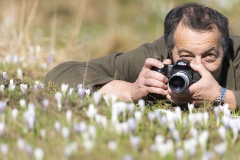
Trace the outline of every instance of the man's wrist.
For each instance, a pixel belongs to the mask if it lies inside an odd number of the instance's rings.
[[[226,93],[227,89],[223,87],[221,87],[220,93],[218,97],[215,101],[216,102],[222,104],[226,103],[225,102]]]

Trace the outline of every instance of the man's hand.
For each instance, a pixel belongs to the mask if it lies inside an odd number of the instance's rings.
[[[132,84],[131,91],[131,97],[133,101],[137,101],[138,100],[146,97],[149,93],[153,93],[157,94],[164,95],[164,96],[168,94],[168,90],[167,92],[168,87],[166,83],[168,82],[168,78],[164,75],[155,71],[151,70],[151,67],[154,66],[158,68],[163,68],[164,65],[162,64],[171,64],[171,60],[169,59],[167,59],[162,62],[152,58],[147,58],[149,59],[146,59],[145,63],[136,81]]]
[[[166,96],[168,100],[169,100],[175,104],[177,105],[181,105],[189,103],[197,104],[201,104],[205,100],[212,102],[212,101],[216,100],[220,93],[221,87],[218,83],[214,78],[210,72],[201,64],[191,63],[191,68],[196,71],[201,75],[201,79],[197,82],[194,84],[192,84],[189,88],[184,91],[180,93],[173,93],[169,88],[168,90],[169,92],[167,96]]]

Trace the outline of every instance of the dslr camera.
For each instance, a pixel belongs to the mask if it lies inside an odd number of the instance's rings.
[[[189,63],[188,60],[184,59],[180,59],[182,60],[178,60],[174,65],[168,65],[164,64],[164,67],[160,69],[156,67],[152,67],[151,70],[153,70],[163,74],[169,79],[169,81],[168,83],[171,90],[176,93],[180,93],[186,89],[191,85],[199,80],[200,80],[201,77],[199,73],[195,71],[191,68]]]

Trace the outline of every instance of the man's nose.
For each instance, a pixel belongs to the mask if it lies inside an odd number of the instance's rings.
[[[202,62],[202,58],[200,57],[195,57],[193,61],[194,63],[201,64]]]

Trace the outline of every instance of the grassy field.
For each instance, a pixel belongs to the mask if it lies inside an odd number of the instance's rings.
[[[88,91],[82,90],[76,93],[65,84],[60,86],[52,85],[43,87],[44,78],[48,71],[59,63],[69,60],[84,61],[113,53],[119,51],[127,51],[133,49],[146,42],[151,42],[163,35],[163,23],[166,13],[175,6],[189,1],[183,0],[176,1],[170,0],[153,0],[149,1],[139,0],[76,0],[72,1],[60,0],[0,0],[0,7],[0,131],[0,159],[118,159],[233,159],[240,159],[240,147],[238,133],[240,129],[239,113],[229,113],[227,105],[216,107],[206,103],[200,108],[187,109],[180,110],[168,103],[159,101],[156,105],[145,105],[142,100],[138,106],[130,103],[120,102],[114,96],[109,97],[93,93],[89,95],[81,96]],[[230,25],[230,33],[240,35],[239,6],[240,0],[203,0],[198,1],[219,11],[228,17]]]

